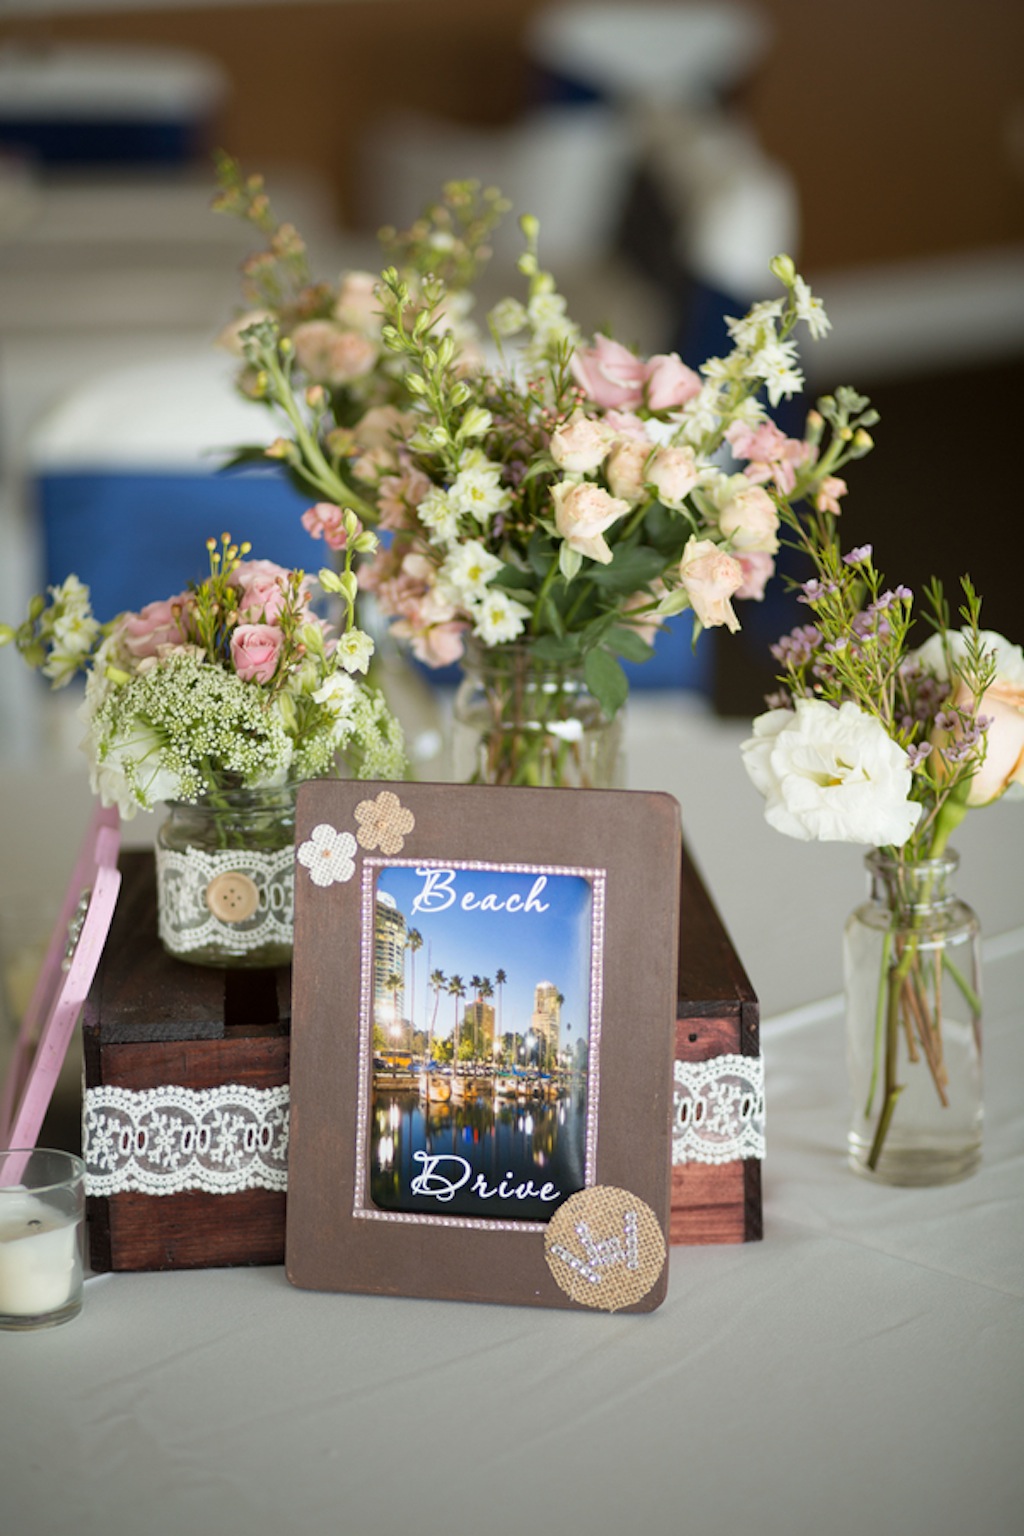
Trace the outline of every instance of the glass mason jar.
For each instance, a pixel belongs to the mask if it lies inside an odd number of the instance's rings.
[[[457,782],[522,786],[616,788],[626,783],[621,711],[611,720],[585,685],[582,666],[539,661],[527,645],[513,644],[486,649],[470,644],[463,661],[463,677],[454,700],[452,740],[453,770]]]
[[[954,895],[953,884],[959,861],[954,852],[919,862],[906,862],[875,850],[866,857],[872,898],[852,913],[843,935],[848,1066],[853,1104],[848,1143],[850,1165],[859,1173],[895,1185],[935,1185],[962,1179],[978,1169],[982,1148],[981,1008],[980,927],[974,912]]]
[[[219,791],[193,804],[174,802],[157,835],[156,857],[159,936],[166,950],[177,958],[195,964],[218,967],[266,968],[291,963],[294,915],[294,840],[296,783],[283,786]]]

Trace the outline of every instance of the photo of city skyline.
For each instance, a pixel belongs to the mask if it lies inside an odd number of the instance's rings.
[[[590,1074],[595,891],[591,878],[580,873],[418,863],[383,865],[375,871],[371,1020],[373,1062],[370,1125],[370,1188],[373,1201],[381,1209],[508,1220],[546,1220],[568,1195],[585,1186]]]

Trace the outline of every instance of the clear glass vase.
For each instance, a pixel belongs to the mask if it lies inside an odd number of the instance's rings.
[[[979,1167],[982,1145],[981,1008],[980,927],[975,913],[954,895],[953,885],[959,861],[956,854],[910,863],[874,850],[867,858],[872,899],[852,912],[844,933],[847,1051],[852,1103],[848,1148],[850,1164],[858,1173],[894,1185],[936,1185],[968,1177]]]
[[[463,662],[463,676],[453,706],[452,755],[456,781],[499,785],[616,788],[626,783],[621,711],[611,720],[586,685],[581,666],[538,661],[527,645],[513,644],[486,649],[469,646]]]
[[[290,963],[293,943],[295,783],[276,787],[219,791],[194,804],[173,803],[157,835],[156,857],[159,936],[166,950],[179,959],[204,966],[266,968]]]

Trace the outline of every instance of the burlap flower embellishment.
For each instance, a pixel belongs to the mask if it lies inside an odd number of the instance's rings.
[[[367,850],[378,849],[386,855],[396,855],[402,850],[405,836],[413,829],[415,822],[414,814],[402,804],[394,792],[386,790],[379,793],[375,799],[362,801],[355,807],[355,818],[358,825],[357,838],[360,845]]]
[[[309,839],[301,844],[297,851],[298,862],[307,869],[313,882],[320,887],[327,887],[334,883],[348,882],[354,873],[355,840],[350,832],[339,832],[329,824],[320,824],[313,829]]]

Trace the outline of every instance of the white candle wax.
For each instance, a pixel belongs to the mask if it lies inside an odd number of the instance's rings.
[[[55,1311],[67,1302],[80,1284],[80,1260],[77,1236],[77,1222],[30,1193],[8,1188],[0,1190],[0,1315],[17,1316],[40,1315]]]

